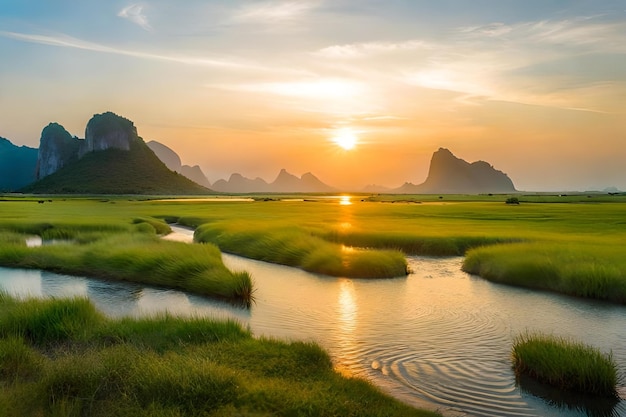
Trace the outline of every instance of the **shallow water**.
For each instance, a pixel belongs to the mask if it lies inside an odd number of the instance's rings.
[[[510,364],[510,348],[515,335],[528,329],[572,337],[613,353],[622,375],[626,378],[626,307],[572,298],[494,284],[464,273],[460,269],[462,258],[408,258],[413,274],[405,278],[386,280],[360,280],[324,277],[299,270],[224,254],[224,260],[229,268],[250,271],[256,284],[256,302],[249,311],[177,291],[150,288],[140,285],[70,277],[38,271],[0,269],[0,287],[13,294],[40,296],[87,295],[107,314],[141,316],[166,311],[175,314],[232,317],[249,326],[254,334],[297,340],[313,340],[327,348],[340,372],[368,378],[389,393],[411,404],[441,411],[445,416],[626,416],[626,400],[614,405],[606,401],[586,403],[583,398],[562,398],[529,381],[517,386]],[[192,232],[179,228],[170,238],[188,241]]]

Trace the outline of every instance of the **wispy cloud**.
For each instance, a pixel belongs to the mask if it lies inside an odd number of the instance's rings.
[[[334,45],[320,49],[313,54],[315,55],[328,58],[343,59],[366,57],[376,54],[401,52],[404,51],[412,51],[420,49],[431,49],[432,45],[423,40],[409,40],[401,42],[372,42]]]
[[[479,26],[463,27],[440,39],[412,39],[404,41],[370,41],[362,43],[331,45],[313,52],[311,56],[324,59],[324,64],[342,68],[366,69],[372,77],[384,74],[387,79],[423,88],[446,91],[456,94],[455,103],[475,106],[488,99],[582,111],[603,112],[605,99],[610,99],[611,93],[602,86],[611,85],[618,91],[626,91],[626,77],[613,76],[607,71],[595,73],[589,64],[585,68],[579,63],[591,60],[609,68],[617,61],[609,56],[626,55],[626,21],[612,20],[603,15],[565,19],[522,22],[514,24],[494,23]],[[561,68],[557,73],[550,68]]]
[[[250,5],[244,7],[236,11],[233,17],[233,21],[249,23],[268,23],[270,24],[282,22],[291,22],[304,16],[310,11],[317,7],[321,1],[319,0],[294,0],[290,1],[276,1],[256,2]]]
[[[270,70],[266,68],[252,63],[243,63],[226,60],[191,56],[162,54],[132,50],[115,47],[87,41],[65,35],[60,35],[52,36],[20,33],[16,32],[0,31],[0,36],[26,42],[53,46],[80,49],[85,50],[133,57],[143,59],[174,62],[182,64],[212,67],[231,68],[231,69]]]
[[[132,22],[136,24],[146,31],[152,31],[152,28],[148,20],[147,16],[143,13],[144,5],[140,4],[131,4],[121,10],[118,14],[118,16],[127,19]]]
[[[555,46],[570,48],[581,48],[587,52],[610,52],[626,53],[626,44],[622,41],[626,31],[626,24],[623,20],[611,21],[605,16],[582,16],[559,20],[544,20],[507,25],[502,23],[494,23],[486,25],[461,28],[459,32],[475,40],[498,39],[518,44],[533,45],[537,47]]]
[[[276,97],[288,104],[289,111],[302,111],[308,113],[314,113],[325,114],[329,116],[351,117],[357,114],[364,114],[378,113],[380,109],[372,91],[367,85],[359,81],[350,79],[320,77],[322,78],[312,78],[285,80],[270,82],[221,84],[207,84],[205,87],[229,91],[258,94],[265,96],[271,95]]]
[[[365,86],[355,81],[338,79],[318,79],[314,80],[305,80],[247,84],[241,84],[228,86],[224,85],[217,87],[241,91],[267,93],[291,97],[295,97],[309,99],[332,100],[348,99],[364,92]]]

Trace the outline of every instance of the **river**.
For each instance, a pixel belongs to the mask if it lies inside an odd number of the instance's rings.
[[[494,284],[461,271],[462,258],[408,257],[412,272],[408,277],[384,280],[364,280],[326,277],[291,268],[224,254],[224,262],[230,269],[250,271],[255,283],[255,304],[248,310],[178,291],[155,288],[142,285],[65,276],[41,271],[0,268],[0,288],[16,296],[88,296],[100,310],[111,316],[144,316],[167,312],[178,315],[234,318],[250,328],[254,334],[293,340],[313,340],[329,351],[338,370],[345,374],[366,378],[397,398],[419,407],[437,410],[448,416],[587,416],[609,417],[626,415],[626,399],[616,402],[564,396],[527,381],[517,382],[511,368],[510,354],[513,338],[523,331],[539,331],[572,338],[591,344],[605,352],[611,351],[620,369],[623,385],[626,374],[626,307]],[[189,241],[193,232],[177,227],[171,239]],[[621,396],[626,398],[626,392],[620,387]]]

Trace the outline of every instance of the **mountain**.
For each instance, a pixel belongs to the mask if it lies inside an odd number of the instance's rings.
[[[215,182],[212,187],[215,191],[231,193],[239,193],[262,192],[270,192],[270,185],[262,179],[258,177],[254,180],[244,177],[238,173],[232,173],[228,180],[221,179]]]
[[[85,139],[71,138],[61,125],[54,123],[47,126],[42,132],[38,164],[40,180],[23,188],[23,192],[37,193],[124,194],[163,194],[190,195],[207,194],[211,191],[168,169],[138,135],[134,124],[129,120],[110,112],[94,115],[87,125]]]
[[[201,169],[198,165],[191,166],[187,165],[182,165],[180,173],[187,178],[194,182],[207,188],[212,187],[209,181]]]
[[[24,146],[16,146],[7,139],[0,137],[0,191],[13,191],[21,188],[35,181],[38,149]]]
[[[165,165],[171,170],[177,172],[181,172],[182,163],[180,158],[178,154],[173,150],[165,145],[153,140],[145,143]]]
[[[469,163],[453,155],[448,149],[441,148],[432,155],[428,176],[425,182],[419,185],[407,183],[390,192],[404,194],[468,194],[491,193],[502,193],[515,192],[516,190],[512,181],[506,174],[496,169],[486,161],[478,161]]]
[[[392,191],[390,187],[374,184],[369,184],[362,189],[361,192],[367,193],[382,194],[389,193]]]
[[[198,184],[208,188],[212,186],[209,181],[198,165],[193,166],[183,165],[179,156],[176,152],[167,146],[156,141],[151,141],[146,143],[147,145],[166,166],[171,170],[179,173]]]
[[[39,180],[55,172],[69,163],[78,159],[79,150],[83,141],[73,137],[64,127],[57,123],[51,123],[43,129],[41,136],[36,169],[36,179]]]
[[[266,181],[258,177],[254,180],[244,177],[240,174],[236,173],[231,175],[228,181],[222,179],[217,181],[212,185],[212,189],[222,192],[233,193],[245,193],[258,192],[281,193],[315,192],[316,193],[337,191],[334,188],[324,183],[311,173],[305,173],[300,178],[282,169],[274,181],[268,184]]]
[[[274,192],[284,193],[287,192],[297,192],[299,188],[302,189],[302,187],[299,187],[301,179],[294,175],[289,173],[285,169],[281,169],[281,170],[276,178],[270,185]]]

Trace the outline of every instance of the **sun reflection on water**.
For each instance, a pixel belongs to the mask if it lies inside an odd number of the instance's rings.
[[[340,328],[343,334],[347,334],[353,332],[356,327],[357,317],[357,307],[354,286],[352,280],[345,279],[340,282],[339,295]]]
[[[351,200],[351,196],[347,195],[343,195],[345,196],[340,196],[339,204],[342,205],[350,205],[352,204]]]
[[[341,360],[335,364],[335,369],[346,376],[352,376],[354,373],[354,366],[357,360],[357,343],[355,340],[358,321],[358,310],[355,290],[353,282],[348,279],[343,279],[339,281],[338,302],[338,322],[337,331],[339,348],[343,353],[339,356]]]

